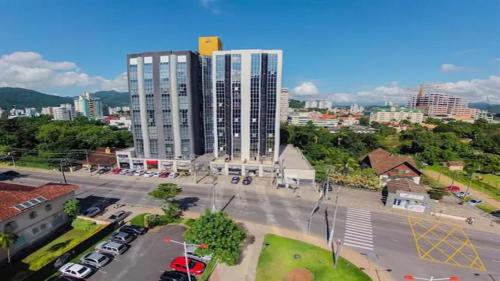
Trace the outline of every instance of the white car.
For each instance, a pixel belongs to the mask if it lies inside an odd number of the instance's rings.
[[[193,259],[201,261],[205,263],[208,263],[212,258],[212,256],[211,255],[207,255],[201,256],[195,253],[195,252],[197,248],[196,246],[187,246],[186,248],[186,252],[187,256]]]
[[[101,211],[102,210],[98,207],[92,207],[88,208],[88,209],[84,211],[83,215],[89,217],[94,217],[100,213]]]
[[[77,278],[81,278],[79,279],[85,278],[91,274],[93,270],[89,267],[82,265],[74,263],[67,263],[58,270],[60,271],[62,275]]]
[[[143,176],[147,178],[153,177],[153,172],[145,172]]]
[[[141,176],[145,173],[143,171],[139,170],[134,172],[134,176]]]
[[[171,179],[175,179],[177,177],[177,173],[173,172],[169,174],[168,178]]]

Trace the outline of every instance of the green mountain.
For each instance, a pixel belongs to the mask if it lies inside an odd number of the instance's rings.
[[[0,108],[6,109],[10,109],[14,106],[17,108],[23,109],[27,107],[34,107],[40,110],[42,107],[49,106],[58,106],[64,103],[73,103],[73,98],[46,94],[32,90],[21,88],[4,87],[0,87]]]
[[[96,97],[100,98],[104,106],[116,107],[117,106],[129,106],[130,101],[128,92],[121,92],[115,91],[111,90],[113,91],[100,91],[93,93],[93,96]]]
[[[471,103],[468,105],[472,108],[476,108],[479,109],[486,110],[492,113],[500,113],[500,104],[491,104],[483,102],[479,102],[475,103]]]
[[[0,87],[0,108],[6,109],[10,109],[15,106],[17,108],[23,109],[27,107],[35,107],[40,111],[42,107],[51,106],[59,106],[60,104],[69,103],[73,104],[74,97],[66,97],[47,94],[32,90],[22,88],[4,87]],[[127,92],[107,91],[99,91],[92,95],[101,99],[104,106],[109,106],[113,107],[118,106],[129,106],[129,96]]]

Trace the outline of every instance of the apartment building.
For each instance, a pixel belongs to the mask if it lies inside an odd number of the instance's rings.
[[[419,94],[412,97],[407,105],[411,109],[416,109],[421,110],[424,115],[436,118],[451,118],[459,120],[473,120],[476,115],[480,110],[468,107],[465,101],[460,97],[436,93],[426,93],[420,92]]]
[[[213,53],[212,75],[214,138],[214,155],[216,159],[211,164],[212,170],[217,173],[267,176],[276,175],[275,167],[279,154],[280,102],[282,71],[282,50],[231,50],[229,51],[217,51]]]
[[[11,256],[15,256],[24,252],[37,245],[68,222],[68,218],[63,209],[65,202],[75,197],[75,192],[78,187],[74,185],[55,183],[50,183],[37,187],[0,182],[0,232],[14,234],[17,238],[13,246],[10,247]],[[7,262],[7,255],[6,250],[0,248],[0,264]]]
[[[408,121],[411,123],[421,124],[424,119],[423,113],[419,110],[410,109],[404,108],[400,108],[392,106],[388,108],[381,108],[374,111],[370,113],[370,122],[385,123],[389,123],[394,122],[398,123],[404,120]]]
[[[134,140],[134,148],[116,152],[119,167],[145,170],[149,169],[170,170],[190,170],[192,160],[198,155],[203,154],[204,150],[202,96],[199,59],[198,54],[190,51],[165,51],[161,52],[149,52],[127,55],[128,73],[128,81],[131,104],[132,131]]]
[[[86,92],[74,99],[75,112],[80,115],[85,116],[89,118],[96,119],[103,119],[103,106],[100,98],[93,97],[91,93]]]
[[[280,120],[281,122],[285,122],[288,120],[289,102],[289,92],[287,88],[283,88],[281,89],[280,106]]]

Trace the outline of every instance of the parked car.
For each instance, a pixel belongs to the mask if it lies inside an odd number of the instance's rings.
[[[179,175],[177,173],[173,172],[169,174],[168,178],[170,179],[174,179]]]
[[[107,256],[103,254],[96,252],[90,252],[80,258],[80,262],[84,265],[86,265],[91,266],[96,268],[100,268],[104,266],[109,263],[111,259]]]
[[[453,194],[455,195],[455,196],[459,198],[463,198],[469,195],[470,195],[470,193],[462,192],[457,192]]]
[[[490,213],[493,217],[500,218],[500,210],[495,210],[497,211],[494,211]]]
[[[124,211],[120,211],[116,212],[107,218],[110,220],[115,221],[121,221],[125,219],[129,214],[130,216],[130,212]]]
[[[123,170],[119,171],[120,176],[121,175],[125,175],[131,171],[128,169],[121,169]]]
[[[252,181],[252,177],[248,176],[246,176],[243,180],[243,182],[242,180],[243,185],[250,185]]]
[[[133,241],[136,237],[136,235],[124,232],[120,232],[120,231],[112,235],[111,240],[117,242],[121,243],[128,244]]]
[[[192,258],[196,260],[199,260],[203,262],[209,262],[212,258],[212,256],[211,255],[207,255],[201,256],[195,253],[197,246],[187,246],[186,248],[186,252],[187,256]]]
[[[77,281],[81,279],[79,279],[67,276],[60,275],[62,276],[59,276],[54,279],[50,279],[50,281]]]
[[[122,169],[117,167],[117,168],[112,169],[112,173],[115,174],[119,174],[122,170]]]
[[[84,211],[83,215],[89,217],[94,217],[98,215],[102,210],[98,207],[94,207],[96,206],[88,208]]]
[[[460,192],[460,187],[459,187],[455,185],[451,185],[447,187],[447,191],[452,192]]]
[[[130,170],[124,175],[130,176],[134,176],[135,175],[135,171],[134,170]]]
[[[120,255],[124,253],[129,247],[128,245],[114,241],[109,241],[109,240],[100,243],[96,245],[95,250],[98,252],[102,253],[106,253],[114,255]]]
[[[105,167],[103,168],[101,168],[97,170],[97,174],[104,174],[110,171],[110,169]]]
[[[187,273],[187,268],[188,266],[190,274],[198,275],[202,274],[204,272],[206,265],[205,263],[188,257],[188,265],[186,268],[186,261],[184,256],[181,256],[174,258],[171,263],[170,266],[173,270]]]
[[[133,225],[124,225],[118,230],[121,232],[123,232],[138,235],[142,235],[146,233],[148,229],[147,228]]]
[[[166,172],[161,172],[159,175],[160,178],[167,178],[168,177],[170,173],[165,171]]]
[[[231,183],[234,184],[238,184],[240,180],[240,177],[238,176],[233,176],[231,180]]]
[[[136,171],[135,171],[133,175],[136,176],[140,176],[144,175],[144,171],[138,170]]]
[[[166,271],[161,275],[160,280],[161,281],[188,281],[189,279],[187,273],[182,272],[178,271]],[[191,276],[191,280],[194,281],[196,281],[196,278],[193,276]]]
[[[152,172],[146,171],[148,172],[145,172],[143,176],[149,178],[149,177],[153,177],[153,172]]]
[[[85,278],[91,274],[93,270],[89,267],[75,263],[68,263],[60,268],[59,267],[59,272],[64,275],[76,278],[81,278],[79,279]]]
[[[477,205],[478,204],[482,203],[482,200],[472,199],[468,201],[468,205],[469,204],[473,206]]]

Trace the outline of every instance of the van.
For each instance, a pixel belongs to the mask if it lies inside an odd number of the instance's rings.
[[[129,247],[125,244],[114,241],[106,241],[99,243],[95,248],[97,252],[106,253],[114,255],[120,255],[124,253],[128,248]]]

